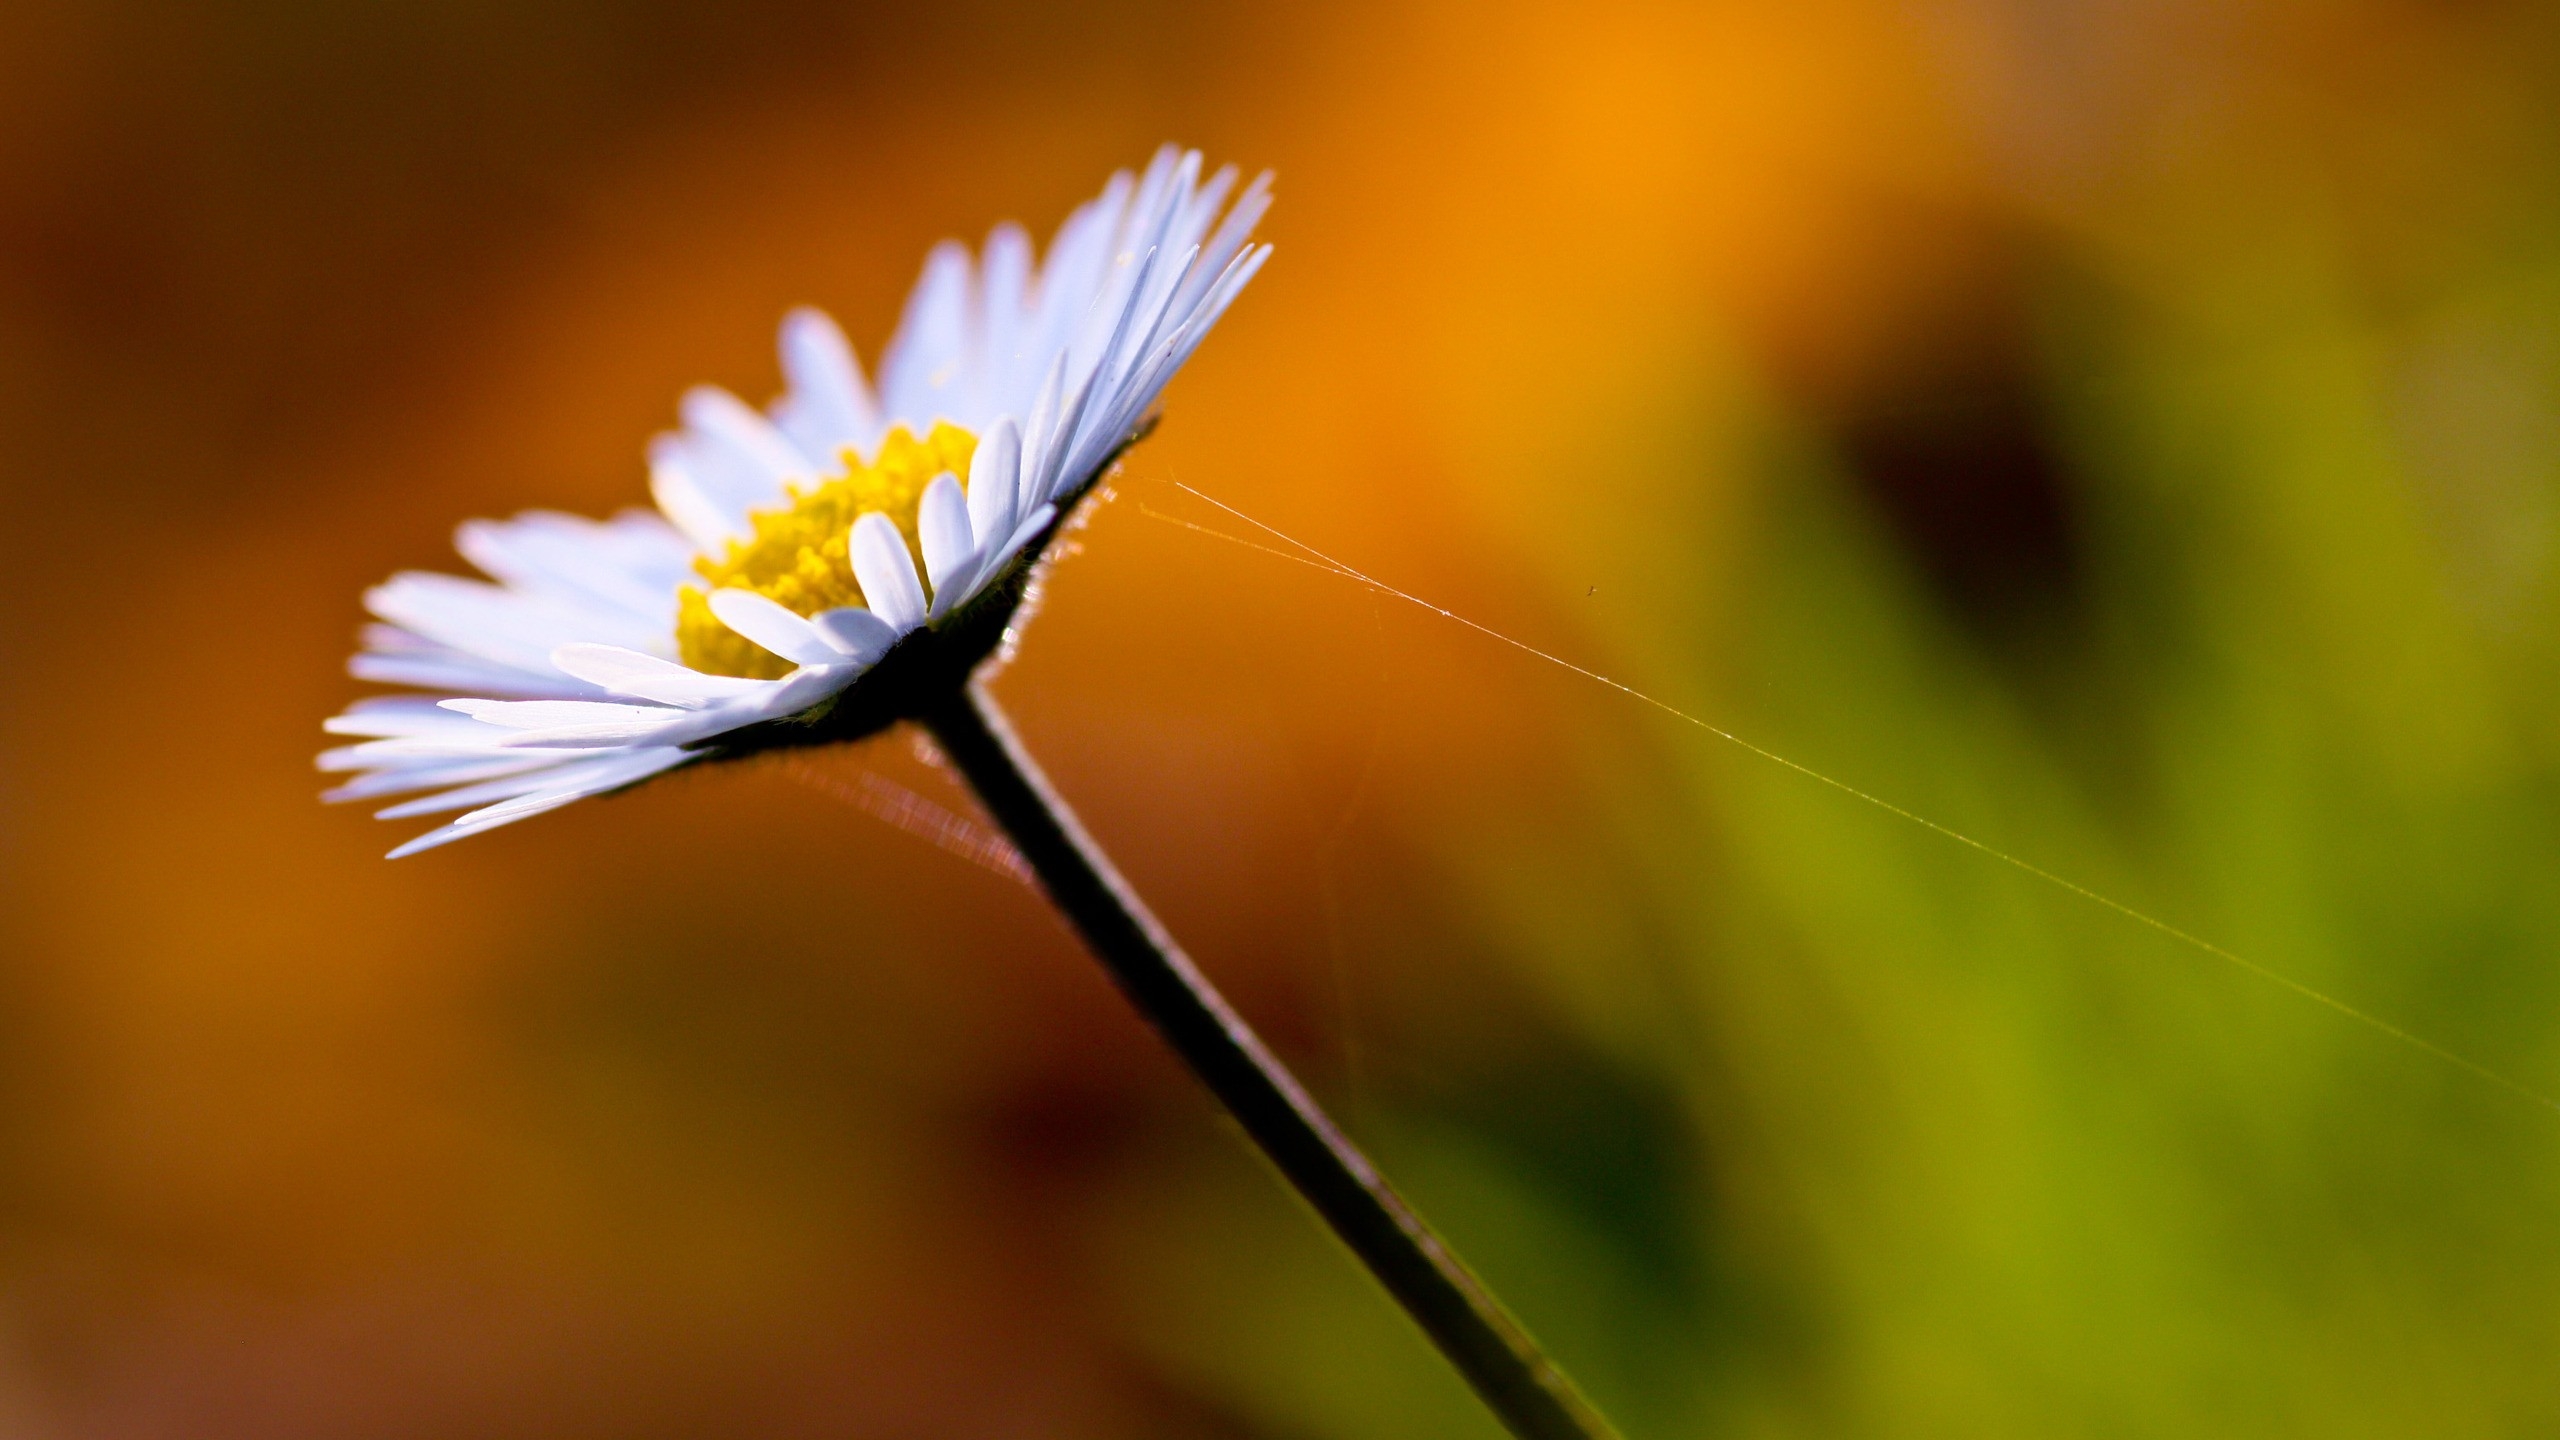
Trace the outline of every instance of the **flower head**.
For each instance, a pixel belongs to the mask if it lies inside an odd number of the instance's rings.
[[[360,700],[325,727],[361,741],[322,754],[322,769],[358,773],[326,799],[416,795],[379,812],[383,818],[466,812],[392,852],[405,855],[606,792],[698,760],[871,734],[957,686],[1003,641],[1048,541],[1149,423],[1157,396],[1271,252],[1251,236],[1269,201],[1266,175],[1236,195],[1233,168],[1202,180],[1199,155],[1164,149],[1141,177],[1122,172],[1064,223],[1040,260],[1018,226],[998,226],[978,256],[952,241],[933,250],[872,388],[836,324],[813,309],[788,315],[779,335],[787,392],[763,413],[712,387],[685,396],[680,431],[658,437],[650,452],[653,511],[633,510],[605,522],[540,511],[461,526],[456,547],[491,580],[408,572],[374,588],[356,677],[433,692]]]

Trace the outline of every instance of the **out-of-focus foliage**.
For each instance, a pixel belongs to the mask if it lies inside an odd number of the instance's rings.
[[[470,514],[637,503],[642,445],[692,382],[770,391],[769,326],[792,303],[827,304],[873,354],[927,245],[1014,216],[1036,227],[1167,136],[1280,172],[1279,258],[1197,362],[1051,593],[1000,693],[1068,792],[1208,967],[1638,1440],[1675,1435],[2521,1435],[2552,1428],[2560,1117],[2373,1026],[1424,609],[1167,523],[1245,531],[1178,480],[1470,618],[2107,895],[2543,1093],[2560,1092],[2560,30],[2546,8],[2480,3],[1149,6],[151,5],[103,0],[0,16],[0,523],[9,541],[0,820],[0,1431],[31,1436],[1489,1436],[1473,1401],[1198,1099],[1029,895],[836,802],[866,770],[962,805],[902,744],[697,774],[392,866],[393,829],[309,800],[362,586],[400,566],[450,567],[448,527]]]

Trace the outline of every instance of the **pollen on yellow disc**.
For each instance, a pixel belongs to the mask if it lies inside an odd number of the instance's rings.
[[[683,585],[678,594],[677,643],[682,663],[706,673],[761,679],[781,678],[793,664],[726,628],[709,609],[708,594],[723,587],[753,590],[806,617],[831,608],[866,603],[847,558],[849,530],[857,516],[874,511],[888,515],[904,536],[922,573],[917,517],[921,494],[934,477],[947,472],[966,478],[977,440],[971,432],[939,421],[921,441],[903,426],[892,429],[867,464],[849,449],[843,456],[848,473],[805,488],[793,486],[791,505],[751,514],[752,536],[730,541],[724,556],[697,558],[694,568],[704,583]]]

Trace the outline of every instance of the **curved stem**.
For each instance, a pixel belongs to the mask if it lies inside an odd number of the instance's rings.
[[[1506,1310],[1326,1116],[1205,979],[1101,852],[1026,753],[991,699],[972,685],[919,718],[1022,852],[1045,889],[1130,1000],[1238,1121],[1251,1139],[1436,1344],[1513,1434],[1527,1440],[1616,1440],[1616,1433]]]

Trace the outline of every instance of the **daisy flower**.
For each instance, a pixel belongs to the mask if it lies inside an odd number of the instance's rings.
[[[778,343],[788,390],[763,412],[707,386],[683,398],[681,430],[658,437],[649,454],[654,507],[599,521],[542,511],[461,526],[456,548],[490,579],[406,572],[373,589],[355,677],[429,692],[360,700],[325,727],[360,741],[322,754],[322,769],[355,774],[324,797],[339,802],[406,794],[382,818],[465,812],[390,853],[403,856],[626,786],[695,761],[871,734],[949,693],[1006,639],[1049,539],[1151,422],[1155,400],[1271,252],[1251,237],[1269,202],[1267,174],[1236,194],[1232,167],[1203,181],[1199,154],[1164,148],[1141,176],[1121,172],[1065,221],[1040,260],[1020,227],[998,226],[977,256],[953,241],[933,250],[871,386],[837,325],[812,309],[785,318]]]

